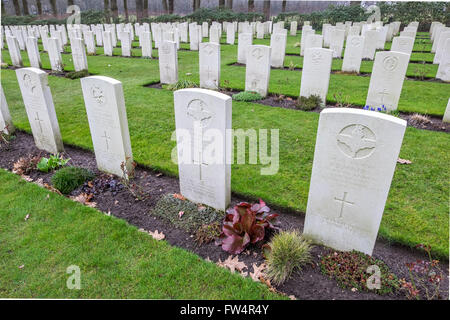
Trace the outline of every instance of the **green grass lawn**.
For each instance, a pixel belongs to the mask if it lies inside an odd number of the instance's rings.
[[[164,241],[157,241],[122,220],[106,215],[94,209],[86,207],[21,179],[17,176],[0,169],[0,244],[0,297],[5,298],[141,298],[164,299],[275,299],[284,298],[269,291],[267,287],[248,278],[241,277],[202,259],[196,255],[169,245]],[[70,275],[66,273],[66,268],[72,265],[79,266],[81,273],[81,290],[69,290],[65,283]],[[24,219],[30,213],[29,220]]]
[[[434,252],[448,258],[448,195],[450,134],[407,128],[400,157],[413,161],[411,165],[398,165],[391,188],[379,234],[388,239],[412,246],[423,242],[432,245]],[[305,212],[319,114],[271,107],[251,103],[233,102],[233,128],[280,129],[280,170],[276,176],[260,176],[261,165],[232,165],[232,191],[255,198],[260,197],[271,203]],[[90,73],[112,77],[123,82],[134,158],[140,163],[172,175],[178,175],[177,166],[170,160],[171,150],[176,146],[170,139],[174,127],[173,92],[142,87],[146,84],[159,81],[158,60],[153,60],[98,56],[88,56]],[[50,76],[49,81],[64,142],[93,150],[79,81]],[[435,83],[423,81],[405,81],[399,109],[406,112],[415,112],[442,115],[448,100],[448,84]],[[331,103],[334,93],[347,94],[352,103],[364,105],[370,78],[346,75],[332,74],[328,98]],[[2,83],[14,122],[21,129],[30,130],[14,70],[2,70]],[[237,46],[222,45],[222,63],[221,86],[244,90],[245,68],[226,65],[236,60]],[[270,92],[297,96],[300,86],[301,71],[271,70]],[[178,51],[180,79],[189,79],[198,83],[198,52]],[[69,55],[63,55],[67,70],[73,70]],[[47,54],[42,54],[44,67],[49,68]],[[7,51],[3,51],[4,59],[8,61]]]

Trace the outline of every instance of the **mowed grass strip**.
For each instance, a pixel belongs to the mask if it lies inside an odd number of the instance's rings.
[[[411,160],[414,164],[397,166],[380,231],[383,237],[412,246],[422,242],[432,245],[434,251],[442,256],[448,257],[448,195],[450,134],[407,128],[400,157]],[[261,165],[232,165],[232,191],[252,197],[260,197],[271,203],[305,212],[319,115],[314,113],[270,107],[252,103],[233,102],[233,128],[280,129],[280,166],[278,174],[271,176],[260,175]],[[146,84],[159,81],[158,60],[115,58],[100,56],[88,56],[90,72],[114,78],[123,82],[134,157],[136,161],[171,175],[178,175],[178,168],[171,160],[171,153],[176,143],[170,139],[175,126],[173,108],[173,92],[142,87]],[[92,144],[79,80],[72,80],[56,77],[48,77],[53,96],[64,142],[92,150]],[[439,91],[439,85],[448,87],[444,84],[415,81],[405,81],[403,99],[408,97],[418,110],[421,102],[429,108],[438,109],[434,103],[440,99],[447,101],[448,96]],[[21,129],[30,131],[15,73],[11,70],[2,70],[2,83],[14,122]],[[328,96],[341,92],[364,104],[369,78],[333,74]],[[227,62],[235,60],[236,46],[222,46],[222,85],[244,89],[245,68],[226,66]],[[272,70],[271,75],[271,91],[282,93],[289,92],[298,94],[301,71]],[[180,78],[189,79],[198,83],[198,53],[179,51]],[[70,66],[70,55],[64,55],[64,61]],[[43,54],[44,65],[48,62]]]
[[[5,298],[124,298],[177,299],[276,299],[285,298],[269,291],[267,287],[248,278],[241,277],[202,259],[196,255],[169,245],[164,241],[157,241],[123,221],[77,203],[28,182],[13,174],[0,169],[0,297]],[[66,273],[67,268],[72,265],[79,266],[81,273],[81,290],[68,290],[66,283],[70,275]]]

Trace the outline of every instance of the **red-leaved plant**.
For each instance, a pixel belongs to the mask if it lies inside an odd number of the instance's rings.
[[[223,249],[231,254],[240,254],[245,248],[250,243],[254,244],[264,239],[266,229],[270,229],[279,230],[279,228],[273,225],[274,220],[279,214],[270,214],[270,208],[266,206],[265,202],[260,199],[259,203],[251,204],[244,202],[237,204],[234,208],[227,210],[227,213],[223,223],[221,239],[221,244]]]

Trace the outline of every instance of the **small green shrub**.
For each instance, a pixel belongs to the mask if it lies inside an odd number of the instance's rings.
[[[243,101],[248,102],[260,100],[262,99],[262,97],[259,93],[251,91],[243,91],[232,95],[232,99],[238,101]]]
[[[354,250],[350,252],[340,252],[334,251],[322,258],[320,264],[321,270],[323,274],[335,279],[340,287],[350,289],[356,288],[359,291],[363,291],[374,292],[381,295],[391,293],[399,288],[399,279],[392,273],[391,273],[387,265],[382,261],[360,252]],[[380,289],[369,289],[368,284],[368,280],[372,275],[368,268],[372,266],[377,266],[380,271]]]
[[[74,167],[67,167],[59,170],[53,175],[51,179],[53,186],[63,194],[68,194],[80,186],[86,181],[94,179],[94,174],[88,170],[84,168]]]
[[[37,169],[42,172],[48,172],[50,171],[66,165],[70,159],[64,159],[62,155],[56,154],[57,155],[52,155],[48,158],[42,157],[38,164],[37,165]]]
[[[291,275],[295,271],[301,271],[302,267],[311,261],[311,252],[312,246],[310,241],[303,238],[297,230],[291,231],[283,231],[275,235],[269,243],[265,247],[265,253],[267,269],[266,273],[269,279],[275,284],[279,285],[285,282]]]
[[[195,234],[195,238],[196,242],[200,245],[212,242],[220,236],[222,231],[221,232],[221,227],[220,223],[216,222],[212,222],[214,223],[202,225],[196,232]]]
[[[312,110],[322,105],[322,99],[317,95],[312,95],[308,97],[300,96],[297,100],[295,105],[297,109],[303,110],[306,111]]]
[[[66,78],[72,79],[72,80],[81,78],[89,76],[89,74],[88,70],[82,70],[77,72],[78,71],[69,72],[66,74]]]
[[[167,87],[167,91],[168,90],[174,91],[187,88],[195,88],[199,86],[196,83],[189,80],[180,80],[173,84],[169,84]]]

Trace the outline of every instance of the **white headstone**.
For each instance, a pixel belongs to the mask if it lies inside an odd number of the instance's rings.
[[[285,53],[286,49],[287,35],[287,30],[284,29],[280,31],[277,31],[277,33],[272,33],[270,42],[271,52],[271,66],[275,68],[283,68],[284,66]]]
[[[397,109],[409,60],[409,55],[404,53],[392,51],[384,51],[376,53],[375,59],[371,76],[369,88],[365,106],[376,109],[385,107],[388,111]]]
[[[235,39],[235,32],[234,25],[230,23],[227,26],[227,39],[226,37],[227,44],[234,45]]]
[[[298,23],[296,22],[298,21],[292,21],[290,27],[290,35],[292,36],[296,36]]]
[[[314,34],[309,34],[306,39],[305,42],[305,49],[312,48],[322,48],[323,42],[323,37],[322,35]]]
[[[337,29],[339,28],[334,28],[334,29],[331,34],[330,47],[331,50],[333,50],[333,57],[336,58],[341,58],[342,56],[342,51],[344,44],[345,34],[345,30]]]
[[[33,37],[28,37],[26,41],[26,46],[29,59],[31,67],[37,68],[41,68],[42,66],[39,51],[38,45],[37,38]]]
[[[448,102],[443,118],[443,122],[450,123],[450,100],[449,98]]]
[[[48,77],[46,72],[36,68],[24,68],[16,70],[16,72],[25,107],[35,143],[37,148],[55,154],[64,150],[58,122],[51,93],[48,83]]]
[[[0,133],[2,132],[9,135],[10,134],[14,133],[15,129],[14,125],[13,125],[8,106],[1,84],[0,85]]]
[[[267,95],[270,77],[271,47],[262,45],[252,45],[248,47],[246,61],[246,70],[245,91],[253,91],[258,93],[264,97]]]
[[[126,57],[130,57],[131,55],[131,44],[132,46],[131,39],[131,35],[129,32],[125,31],[119,33],[119,38],[121,42],[122,56]]]
[[[305,43],[308,36],[309,35],[314,34],[315,32],[314,30],[308,29],[305,30],[305,27],[303,27],[301,35],[300,51],[300,55],[304,57]]]
[[[229,159],[231,158],[231,144],[227,142],[227,133],[232,127],[232,101],[230,97],[218,92],[202,89],[184,89],[174,92],[174,99],[179,174],[181,194],[191,201],[207,205],[219,210],[225,211],[230,202],[231,194],[231,167]],[[205,143],[213,139],[214,143]]]
[[[364,34],[365,40],[364,42],[363,59],[366,59],[373,60],[374,58],[375,53],[376,49],[376,43],[378,36],[378,32],[375,30],[367,30]]]
[[[300,96],[307,97],[307,98],[313,95],[319,96],[322,100],[322,106],[326,105],[326,100],[329,84],[332,60],[334,50],[322,48],[310,48],[305,50],[305,55],[303,65],[301,80]]]
[[[376,112],[346,108],[330,108],[322,111],[320,115],[307,207],[304,230],[304,234],[321,244],[343,251],[357,250],[370,255],[372,254],[387,198],[406,127],[406,121],[399,118]]]
[[[124,177],[123,171],[120,166],[124,164],[129,174],[132,169],[133,159],[127,119],[125,103],[122,86],[121,82],[111,78],[100,76],[85,77],[81,79],[81,83],[89,124],[98,169],[119,176]]]
[[[448,28],[448,31],[442,32],[441,32],[439,37],[437,40],[438,43],[436,48],[436,52],[434,57],[433,64],[439,64],[442,57],[444,53],[445,48],[445,44],[448,38],[449,40],[450,38],[450,28]]]
[[[77,38],[73,38],[71,44],[72,55],[74,66],[75,71],[89,70],[88,69],[88,65],[86,51],[83,40]]]
[[[364,46],[364,37],[357,35],[349,35],[347,38],[346,45],[343,62],[342,67],[342,71],[347,72],[355,72],[359,74],[362,57]]]
[[[199,57],[200,79],[200,87],[210,89],[218,89],[220,84],[220,45],[215,43],[205,43],[200,43]]]
[[[152,56],[152,46],[151,33],[149,32],[144,32],[146,31],[142,32],[140,37],[142,45],[142,57],[147,58],[151,58]]]
[[[94,35],[92,31],[86,31],[84,40],[85,42],[88,54],[95,55],[96,53],[96,45],[94,39]],[[106,50],[106,43],[104,46],[105,52]],[[106,53],[105,54],[106,56]]]
[[[6,36],[7,46],[8,44],[8,49],[13,66],[18,67],[22,67],[23,65],[22,58],[17,38],[13,36]]]
[[[437,71],[436,78],[437,79],[439,79],[443,81],[450,82],[450,39],[446,39],[445,45],[443,53],[441,57],[439,66]]]
[[[49,38],[48,41],[48,47],[49,51],[48,52],[49,58],[51,65],[51,69],[56,72],[62,72],[63,70],[63,66],[61,53],[59,49],[59,40],[56,38]]]
[[[219,31],[218,27],[213,25],[210,29],[210,34],[209,39],[210,37],[210,42],[213,43],[220,44],[220,40]]]
[[[164,84],[172,84],[178,82],[178,60],[176,47],[176,43],[172,41],[164,41],[158,49],[159,61],[160,78],[160,82]]]
[[[113,44],[112,35],[111,31],[105,31],[103,34],[104,53],[107,56],[113,56]],[[89,51],[89,49],[88,48],[88,53],[92,54],[93,53]],[[94,50],[93,54],[95,54],[95,48],[94,46]]]
[[[250,33],[240,33],[238,36],[238,51],[237,62],[243,64],[247,63],[246,62],[246,56],[248,48],[248,47],[252,45],[252,34]]]
[[[390,51],[393,51],[402,52],[410,55],[412,52],[414,44],[414,39],[410,37],[394,37],[392,43],[392,45]]]
[[[199,49],[199,35],[198,28],[199,28],[196,23],[192,23],[190,24],[189,25],[189,31],[190,49],[192,51],[198,51]]]

